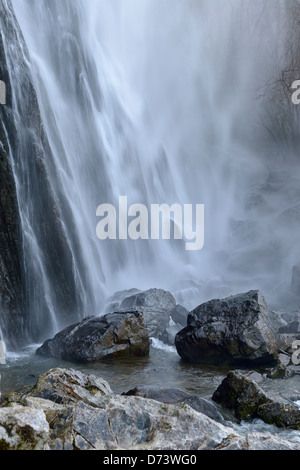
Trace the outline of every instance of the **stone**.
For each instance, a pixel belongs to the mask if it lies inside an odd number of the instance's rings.
[[[214,393],[212,399],[216,402],[233,411],[235,416],[239,421],[259,418],[265,422],[286,429],[291,429],[300,430],[300,411],[298,407],[287,400],[281,399],[274,399],[263,391],[263,390],[255,381],[243,374],[243,372],[237,370],[235,371],[230,371]]]
[[[123,394],[126,396],[138,396],[169,404],[184,404],[188,405],[195,410],[204,414],[217,422],[224,424],[224,419],[213,403],[205,399],[176,388],[170,388],[147,386],[139,386]]]
[[[35,386],[27,395],[27,397],[37,397],[60,404],[69,404],[76,403],[79,401],[86,403],[91,406],[97,406],[101,401],[103,396],[113,394],[113,392],[109,384],[101,378],[91,374],[87,375],[73,369],[52,369],[39,377]]]
[[[267,305],[263,296],[260,291],[249,291],[249,292],[229,297],[222,300],[212,300],[201,305],[188,314],[188,326],[176,334],[175,345],[181,358],[187,362],[210,363],[215,365],[222,364],[269,365],[275,365],[278,361],[278,347],[275,333],[272,328]]]
[[[300,449],[300,444],[296,442],[291,442],[278,436],[271,435],[267,433],[262,433],[256,432],[254,433],[250,433],[245,436],[238,436],[233,434],[224,440],[215,450],[226,450],[230,451],[237,450],[248,450],[246,451],[255,450],[274,450],[272,451],[284,450],[291,451]]]
[[[65,424],[63,435],[63,441],[74,442],[74,446],[81,449],[88,449],[105,450],[109,449],[130,450],[138,449],[149,450],[194,450],[203,449],[212,450],[223,439],[232,432],[231,428],[226,427],[195,411],[187,406],[170,405],[139,397],[110,396],[103,398],[102,408],[92,408],[82,402],[72,409],[72,420],[68,419]],[[54,444],[50,443],[51,449]]]
[[[49,434],[49,425],[46,419],[45,413],[40,409],[36,409],[16,404],[13,404],[12,406],[4,408],[0,408],[0,450],[48,450]]]
[[[151,289],[144,291],[138,291],[134,289],[127,291],[120,291],[108,300],[109,309],[113,307],[118,311],[125,311],[136,310],[143,313],[144,322],[150,337],[154,337],[160,339],[165,335],[165,337],[170,324],[171,315],[176,307],[176,302],[173,296],[170,292],[160,289]]]
[[[188,311],[186,308],[179,304],[177,304],[174,308],[171,313],[171,317],[174,322],[182,327],[185,327],[187,324]]]
[[[237,419],[241,421],[250,419],[256,417],[257,410],[259,405],[270,402],[271,401],[260,387],[250,378],[246,376],[240,371],[230,371],[214,393],[212,399],[217,403],[221,404],[230,410],[233,410]]]
[[[104,313],[108,313],[119,310],[119,308],[123,300],[127,297],[128,297],[132,296],[141,292],[139,289],[134,288],[126,290],[116,292],[107,299],[104,311]]]
[[[259,406],[257,412],[258,416],[265,422],[269,424],[273,424],[281,428],[288,429],[293,429],[300,430],[300,409],[296,406],[290,403],[284,403],[276,402],[272,401],[271,403],[266,403]]]
[[[102,360],[144,356],[149,354],[150,343],[147,331],[143,322],[143,316],[138,312],[124,312],[126,311],[107,314],[101,317],[91,317],[68,327],[59,333],[52,339],[47,340],[36,352],[38,355],[73,361],[86,362],[96,362]]]

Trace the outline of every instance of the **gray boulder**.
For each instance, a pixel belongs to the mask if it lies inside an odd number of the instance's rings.
[[[46,416],[43,410],[20,405],[16,403],[7,408],[0,408],[0,450],[48,450],[49,430],[49,424],[47,421]]]
[[[234,412],[235,416],[239,421],[251,419],[257,417],[257,410],[260,405],[271,402],[259,385],[251,378],[239,371],[230,371],[214,393],[212,397],[213,401],[220,404]]]
[[[150,289],[146,291],[139,291],[135,289],[127,291],[122,291],[118,292],[107,301],[106,311],[113,308],[118,311],[124,311],[137,310],[143,313],[144,321],[146,327],[148,331],[149,336],[161,339],[169,338],[169,331],[171,315],[175,315],[180,313],[176,311],[176,302],[173,296],[170,292],[160,289]]]
[[[247,377],[242,371],[230,371],[219,386],[213,395],[212,400],[233,411],[236,417],[239,421],[259,418],[268,424],[272,424],[285,429],[300,429],[300,409],[292,404],[291,402],[283,399],[279,401],[274,399],[263,391],[263,390],[251,377]]]
[[[149,354],[150,343],[147,331],[143,323],[143,316],[138,312],[118,312],[105,315],[101,317],[92,317],[70,326],[59,333],[52,339],[47,340],[36,352],[38,355],[73,361],[86,362],[94,362],[106,359],[114,359],[137,356],[144,356]]]
[[[79,371],[71,369],[61,369],[57,368],[49,371],[39,377],[36,384],[31,391],[27,393],[27,397],[38,397],[43,399],[52,401],[59,404],[74,404],[80,401],[92,406],[98,406],[102,401],[102,397],[107,395],[114,394],[109,384],[100,377],[91,374],[87,375]]]
[[[122,302],[125,298],[141,292],[139,289],[134,288],[126,290],[116,292],[106,300],[106,304],[104,309],[104,313],[109,313],[114,311],[118,311]]]
[[[217,422],[224,424],[224,420],[221,414],[213,403],[203,398],[188,393],[182,390],[175,388],[170,388],[147,386],[139,386],[125,393],[126,396],[138,396],[158,401],[162,403],[188,405],[195,410],[204,414]]]
[[[178,352],[182,359],[189,362],[220,364],[225,363],[233,363],[275,365],[278,361],[278,347],[276,337],[272,327],[267,305],[262,294],[258,291],[251,291],[246,293],[232,296],[222,300],[212,300],[201,305],[188,314],[188,326],[176,334],[175,343]]]
[[[188,311],[186,308],[179,304],[177,304],[171,313],[171,317],[174,322],[182,327],[185,327],[187,324]]]

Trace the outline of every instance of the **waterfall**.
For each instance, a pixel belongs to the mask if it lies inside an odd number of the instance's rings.
[[[11,149],[23,240],[24,266],[29,331],[36,331],[35,338],[45,337],[77,318],[101,313],[106,297],[119,289],[160,287],[179,292],[185,285],[194,286],[195,299],[187,290],[186,304],[191,306],[214,296],[237,293],[242,289],[260,288],[271,298],[289,290],[293,265],[300,260],[291,226],[280,223],[278,216],[297,202],[297,191],[287,194],[286,183],[292,173],[296,189],[299,172],[282,164],[280,156],[275,157],[261,121],[263,105],[259,90],[273,77],[278,66],[273,59],[279,55],[285,39],[285,2],[204,0],[113,0],[11,0],[24,41],[17,39],[28,76],[20,78],[20,58],[6,40],[8,67],[14,92],[15,148]],[[129,204],[205,204],[205,246],[197,252],[187,252],[181,240],[99,240],[96,235],[96,207],[105,203],[117,206],[120,196],[127,196]]]

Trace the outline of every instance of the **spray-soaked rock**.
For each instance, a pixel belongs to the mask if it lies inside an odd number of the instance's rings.
[[[87,375],[77,370],[69,369],[63,369],[55,368],[39,376],[37,383],[29,393],[26,398],[31,397],[40,398],[52,401],[59,404],[73,404],[79,401],[86,403],[92,406],[97,406],[101,401],[103,396],[114,394],[109,384],[103,379],[92,374]]]
[[[215,364],[228,363],[252,363],[268,365],[277,363],[278,345],[271,324],[268,308],[262,294],[258,291],[250,291],[250,292],[229,297],[222,300],[212,300],[201,305],[188,314],[188,326],[176,334],[175,343],[179,355],[188,362],[211,363]]]
[[[214,393],[212,399],[216,402],[233,411],[237,419],[242,420],[246,420],[257,417],[257,410],[260,405],[271,402],[261,387],[250,377],[248,377],[240,371],[230,371]]]
[[[148,386],[139,386],[123,394],[127,396],[138,396],[158,401],[162,403],[171,404],[186,405],[220,423],[224,424],[224,419],[213,403],[201,397],[197,396],[176,388]]]
[[[242,420],[247,420],[255,418],[259,418],[269,424],[272,424],[285,429],[300,429],[300,409],[293,404],[290,400],[280,399],[275,399],[264,391],[253,379],[241,371],[230,371],[216,390],[212,397],[214,401],[233,411],[237,419]]]
[[[114,359],[148,355],[150,344],[148,334],[143,322],[143,315],[137,312],[118,312],[99,317],[94,317],[88,318],[79,323],[70,326],[59,333],[52,339],[48,340],[36,351],[38,355],[83,362],[93,362],[105,359]]]
[[[182,319],[184,309],[182,308],[180,312],[173,295],[169,292],[161,289],[150,289],[146,291],[140,291],[133,289],[131,290],[118,292],[108,300],[108,304],[107,309],[114,309],[121,311],[137,310],[143,313],[145,325],[148,331],[150,337],[154,337],[168,342],[174,344],[174,336],[170,338],[173,335],[169,333],[171,319],[173,314],[177,320],[180,314],[181,321],[185,321]]]
[[[23,406],[15,403],[10,406],[0,409],[0,450],[47,450],[48,448],[47,443],[49,439],[49,424],[46,419],[45,413],[40,409]]]

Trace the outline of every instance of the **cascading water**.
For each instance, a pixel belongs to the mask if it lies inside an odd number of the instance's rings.
[[[29,327],[44,337],[76,318],[101,313],[105,297],[119,289],[157,287],[177,290],[185,280],[197,286],[195,298],[188,292],[184,301],[189,308],[212,296],[236,293],[242,289],[260,288],[270,299],[280,284],[283,293],[289,288],[292,267],[300,258],[294,245],[295,238],[289,227],[278,227],[277,216],[296,202],[296,193],[287,194],[284,180],[269,191],[274,163],[267,158],[269,146],[260,121],[261,105],[257,92],[275,73],[274,59],[284,41],[285,2],[202,0],[187,1],[119,0],[13,0],[12,4],[29,52],[30,69],[48,145],[42,156],[47,188],[36,187],[31,167],[21,154],[13,156],[25,250],[28,309],[30,313]],[[118,204],[118,196],[127,196],[130,204],[205,204],[205,247],[200,252],[186,252],[182,243],[138,240],[99,241],[96,236],[96,208],[103,203]],[[46,222],[39,217],[51,218],[54,210],[51,205],[41,207],[36,204],[42,191],[50,192],[56,207],[55,219],[61,224],[62,244],[72,262],[64,278],[68,279],[68,299],[77,294],[66,306],[56,298],[60,285],[52,285],[57,271],[48,268],[40,232]],[[20,140],[27,116],[23,112],[15,116]],[[291,176],[283,173],[280,162],[276,160],[278,175],[283,179]],[[18,105],[22,106],[22,90],[15,81],[14,85],[19,94]],[[10,54],[10,68],[17,68],[14,56]],[[59,267],[64,270],[64,253]],[[296,186],[298,176],[293,168]],[[10,76],[16,80],[17,71]]]

